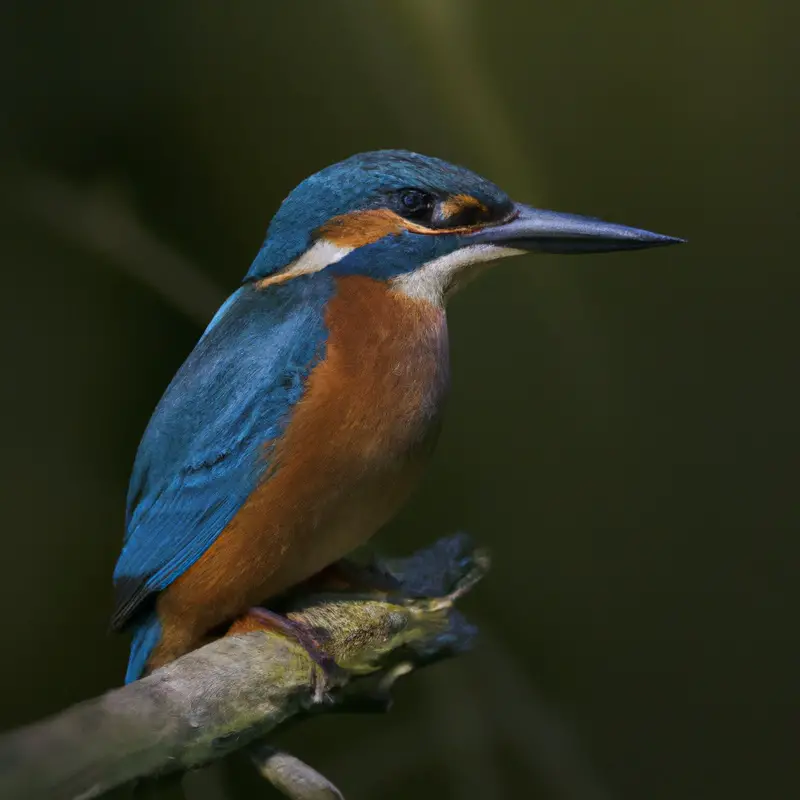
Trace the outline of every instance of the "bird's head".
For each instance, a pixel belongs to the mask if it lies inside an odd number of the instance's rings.
[[[557,253],[586,253],[647,248],[678,243],[680,239],[576,215],[540,210],[513,201],[493,183],[466,169],[432,157],[401,150],[386,150],[359,154],[324,169],[299,184],[284,201],[268,228],[266,240],[245,278],[265,285],[324,270],[339,275],[362,275],[393,282],[409,294],[437,302],[476,271],[476,266],[510,255],[534,251]]]

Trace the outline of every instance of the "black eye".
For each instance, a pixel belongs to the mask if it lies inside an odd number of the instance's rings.
[[[400,213],[407,218],[415,220],[422,220],[430,218],[433,211],[435,200],[432,195],[423,191],[414,189],[408,189],[402,191],[399,196],[400,204]]]

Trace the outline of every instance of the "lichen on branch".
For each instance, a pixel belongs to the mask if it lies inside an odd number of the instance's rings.
[[[311,629],[334,668],[326,670],[321,693],[319,666],[298,643],[278,633],[253,632],[221,639],[186,655],[140,680],[73,707],[43,721],[0,737],[0,797],[8,800],[87,800],[125,783],[198,767],[247,747],[256,766],[285,793],[300,800],[340,795],[323,777],[288,754],[270,749],[264,739],[278,727],[309,715],[347,709],[386,710],[392,683],[412,670],[468,649],[476,631],[453,606],[489,569],[486,553],[473,549],[467,537],[458,535],[443,539],[407,558],[382,561],[379,567],[397,582],[398,591],[360,594],[329,592],[295,598],[289,613],[294,621]]]

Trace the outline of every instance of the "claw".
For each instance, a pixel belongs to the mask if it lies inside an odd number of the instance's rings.
[[[253,607],[228,630],[229,635],[255,630],[261,630],[278,634],[297,642],[309,656],[312,663],[312,698],[314,703],[323,703],[337,668],[332,658],[325,652],[320,643],[306,627],[288,618],[262,607]]]

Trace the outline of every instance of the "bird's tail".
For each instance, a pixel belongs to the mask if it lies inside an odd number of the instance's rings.
[[[135,626],[126,676],[125,683],[130,683],[140,678],[152,651],[159,642],[161,634],[161,626],[156,613],[153,609],[135,622]]]

